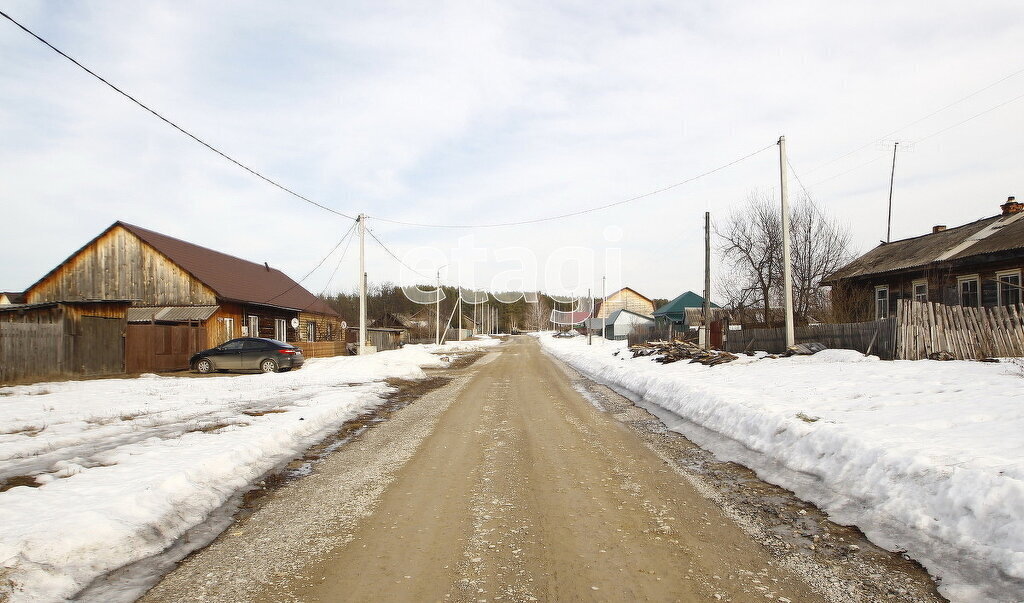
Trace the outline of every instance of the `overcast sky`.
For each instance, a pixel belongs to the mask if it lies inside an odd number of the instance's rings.
[[[418,247],[438,248],[447,257],[460,239],[483,250],[473,276],[463,269],[463,285],[486,286],[492,276],[513,266],[501,259],[524,247],[537,257],[539,271],[567,247],[593,250],[598,275],[611,245],[621,257],[621,274],[608,287],[627,285],[652,298],[703,288],[703,212],[723,221],[753,191],[775,192],[779,178],[776,139],[784,133],[794,171],[820,205],[850,228],[860,253],[884,239],[891,150],[878,139],[921,141],[897,160],[892,237],[923,235],[934,223],[953,226],[995,214],[1008,195],[1024,196],[1024,97],[957,126],[958,122],[1024,95],[1024,71],[918,123],[913,123],[1024,68],[1024,5],[1018,0],[967,2],[482,2],[35,2],[0,0],[0,8],[61,49],[211,144],[311,199],[348,214],[367,213],[370,227],[401,257]],[[113,222],[121,220],[304,276],[336,245],[351,222],[293,198],[200,146],[103,85],[5,20],[0,20],[0,290],[23,290]],[[710,176],[609,210],[529,226],[468,230],[430,229],[387,224],[372,217],[459,224],[529,220],[620,201],[672,185],[769,146],[766,151]],[[353,246],[330,283],[341,249],[304,283],[312,292],[352,289],[357,281]],[[398,262],[370,243],[367,268],[371,281],[402,279]],[[586,287],[592,283],[538,284],[546,289]],[[417,264],[427,273],[441,258]],[[444,279],[455,284],[454,266]]]

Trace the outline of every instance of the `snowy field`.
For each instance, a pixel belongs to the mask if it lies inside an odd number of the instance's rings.
[[[738,461],[756,471],[761,478],[792,490],[800,497],[816,504],[841,524],[856,524],[876,543],[891,550],[904,550],[940,579],[940,592],[953,601],[1024,601],[1024,372],[1014,363],[907,361],[886,362],[848,350],[828,350],[812,356],[777,359],[742,358],[735,362],[712,367],[682,362],[662,366],[649,357],[632,359],[624,343],[599,340],[588,346],[585,337],[558,339],[544,333],[539,339],[546,350],[592,378],[643,404],[655,405],[665,423],[726,460]]]
[[[446,366],[439,353],[454,353],[499,344],[496,338],[444,345],[412,346],[368,356],[309,359],[302,369],[285,373],[198,378],[145,375],[140,378],[58,382],[0,388],[0,480],[33,479],[40,487],[15,487],[0,494],[0,601],[59,600],[71,597],[98,576],[163,551],[193,526],[200,524],[238,492],[337,429],[342,423],[379,404],[388,387],[380,381],[386,378],[423,378],[423,369]]]

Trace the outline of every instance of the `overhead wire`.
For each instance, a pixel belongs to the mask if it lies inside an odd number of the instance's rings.
[[[914,121],[900,127],[844,154],[808,170],[805,174],[809,174],[852,155],[866,148],[883,141],[894,134],[898,133],[910,127],[922,122],[993,87],[1024,72],[1024,67],[1014,72],[938,109]]]
[[[293,290],[308,278],[326,262],[326,261],[342,244],[354,231],[357,222],[354,222],[333,248],[317,263],[315,267],[308,272],[300,279],[292,284],[289,288],[274,296],[264,301],[264,303],[268,303]]]
[[[385,244],[377,236],[370,228],[366,228],[366,231],[374,241],[402,266],[423,278],[429,279],[430,277],[423,274],[413,268],[407,264],[400,258]]]
[[[356,218],[311,199],[295,191],[251,168],[210,144],[171,120],[123,90],[53,45],[0,9],[0,15],[49,48],[124,97],[196,142],[251,174],[294,197],[319,208],[340,216],[350,219]]]
[[[338,261],[327,282],[321,292],[316,296],[318,299],[307,306],[302,310],[307,310],[319,300],[326,292],[340,268],[350,246],[355,237],[349,237],[344,249],[339,257]],[[350,231],[346,236],[352,232]]]
[[[761,153],[777,145],[773,143],[746,155],[722,165],[677,183],[670,185],[636,196],[610,203],[585,209],[547,217],[510,222],[475,224],[452,224],[420,223],[387,218],[378,216],[369,216],[379,221],[413,227],[462,229],[507,227],[533,224],[573,217],[602,210],[632,202],[656,195],[700,179],[732,166]]]

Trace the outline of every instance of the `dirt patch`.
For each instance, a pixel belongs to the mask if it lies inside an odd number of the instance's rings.
[[[254,417],[267,415],[268,414],[272,414],[285,413],[289,411],[282,409],[272,409],[263,411],[254,410],[244,411],[243,414]]]
[[[24,486],[36,488],[42,485],[35,480],[35,476],[24,475],[22,476],[14,476],[0,481],[0,492],[4,492],[13,488],[21,486]]]
[[[0,435],[14,435],[21,434],[30,437],[34,437],[46,429],[46,426],[23,425],[23,426],[6,430],[0,431]]]
[[[386,421],[396,412],[407,406],[423,395],[448,384],[452,378],[444,376],[436,376],[420,380],[389,379],[384,382],[393,388],[382,396],[384,402],[376,407],[346,422],[335,432],[323,440],[307,449],[301,458],[293,460],[283,467],[267,475],[252,488],[244,493],[241,508],[236,518],[236,522],[242,522],[258,509],[267,495],[289,483],[310,473],[314,465],[320,462],[343,445],[362,435],[366,430]],[[286,411],[279,409],[268,411],[253,411],[244,413],[252,416]],[[475,357],[464,366],[471,365]]]

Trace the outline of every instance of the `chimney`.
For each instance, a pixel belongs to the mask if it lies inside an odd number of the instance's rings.
[[[1000,206],[1003,216],[1015,214],[1024,210],[1024,204],[1016,202],[1014,196],[1009,196],[1006,202]]]
[[[935,225],[934,227],[933,225],[932,234],[944,231],[947,229],[947,225]]]

